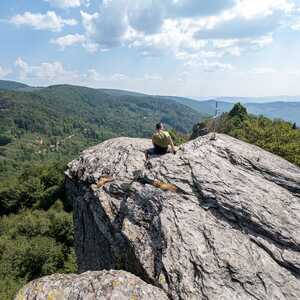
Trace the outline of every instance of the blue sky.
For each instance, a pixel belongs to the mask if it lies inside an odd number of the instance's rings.
[[[77,84],[100,88],[115,88],[132,90],[154,94],[161,94],[196,97],[205,96],[261,96],[300,95],[300,0],[212,0],[206,1],[190,0],[10,0],[0,0],[0,79],[21,81],[33,85],[47,85],[61,83]]]

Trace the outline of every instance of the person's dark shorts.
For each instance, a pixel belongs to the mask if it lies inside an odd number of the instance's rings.
[[[156,145],[155,144],[153,148],[147,150],[147,156],[156,155],[163,155],[167,153],[168,153],[168,148],[164,148]]]

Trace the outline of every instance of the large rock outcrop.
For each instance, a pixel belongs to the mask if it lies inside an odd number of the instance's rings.
[[[167,300],[168,298],[164,292],[156,287],[147,284],[137,277],[124,271],[101,271],[97,272],[87,272],[79,275],[73,274],[56,274],[40,278],[29,283],[20,290],[14,300],[90,300],[94,299],[101,300],[138,300],[159,300],[157,299]]]
[[[176,155],[169,154],[151,159],[152,169],[145,168],[144,150],[150,147],[150,141],[142,139],[119,138],[107,141],[83,152],[79,159],[70,163],[67,175],[66,189],[74,205],[76,252],[80,271],[108,269],[124,269],[165,290],[171,299],[242,299],[300,299],[300,169],[286,161],[261,149],[225,135],[217,135],[217,140],[210,140],[210,134],[183,145]]]

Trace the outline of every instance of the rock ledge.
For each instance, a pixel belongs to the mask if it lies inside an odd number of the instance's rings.
[[[71,274],[56,274],[44,277],[31,282],[21,289],[15,299],[16,300],[43,300],[47,299],[60,300],[90,300],[94,299],[101,300],[105,300],[109,299],[114,300],[134,300],[138,299],[145,300],[159,300],[157,299],[167,300],[168,298],[161,290],[144,282],[137,277],[124,271],[103,271],[99,272],[87,272],[79,275]]]

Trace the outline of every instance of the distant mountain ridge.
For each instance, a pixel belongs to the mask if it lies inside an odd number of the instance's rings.
[[[292,102],[276,101],[278,102],[256,103],[242,103],[247,109],[249,113],[257,115],[263,115],[272,119],[282,119],[286,121],[294,122],[300,125],[300,102]],[[216,102],[218,102],[218,109],[219,113],[227,112],[231,110],[234,105],[234,103],[227,102],[214,100],[200,101],[195,100],[191,99],[185,100],[185,98],[181,98],[173,97],[176,102],[184,104],[204,114],[209,115],[214,115],[216,111]]]
[[[233,107],[235,103],[240,102],[246,107],[249,113],[257,115],[263,115],[272,119],[282,119],[286,121],[293,122],[300,124],[300,102],[293,101],[293,102],[278,101],[270,102],[259,103],[253,102],[244,102],[245,98],[240,98],[236,97],[234,102],[228,102],[220,100],[225,98],[205,100],[202,101],[189,98],[170,96],[164,96],[165,99],[172,100],[177,102],[188,106],[193,109],[198,111],[207,116],[211,116],[215,115],[216,111],[216,102],[218,102],[218,110],[219,114],[230,111]],[[290,97],[290,99],[299,99],[296,95],[295,97]],[[230,99],[233,100],[232,96]],[[256,99],[261,99],[259,98],[253,98]]]
[[[243,103],[250,113],[257,115],[263,115],[272,119],[279,118],[288,121],[300,124],[300,96],[256,97],[212,97],[212,99],[206,100],[197,100],[187,97],[186,97],[151,95],[135,92],[123,90],[100,88],[102,89],[94,89],[111,97],[122,98],[130,97],[144,99],[155,99],[159,101],[163,100],[170,101],[170,100],[186,106],[201,113],[202,117],[208,117],[215,114],[216,102],[218,102],[219,112],[221,113],[230,111],[235,103],[239,102]],[[46,89],[47,87],[42,88],[29,86],[25,84],[12,81],[8,81],[0,80],[0,90],[21,91],[34,91]],[[47,88],[57,88],[71,85],[54,85]],[[84,87],[76,87],[79,88],[86,88]]]
[[[0,89],[5,90],[17,90],[25,88],[28,88],[29,86],[25,84],[14,81],[12,81],[0,80]]]
[[[264,96],[260,97],[256,96],[250,97],[240,97],[236,96],[232,97],[228,96],[214,97],[206,97],[206,99],[202,99],[200,96],[199,100],[215,100],[225,102],[235,103],[238,102],[245,104],[246,103],[260,103],[281,102],[296,102],[300,101],[300,96],[297,95],[295,96],[279,95],[281,96]],[[198,98],[194,98],[197,99],[199,99]]]

